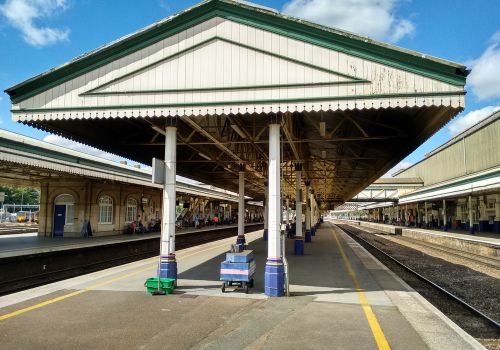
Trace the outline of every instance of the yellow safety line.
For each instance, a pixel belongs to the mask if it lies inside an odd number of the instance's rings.
[[[358,296],[360,302],[366,318],[368,322],[378,347],[378,349],[390,350],[390,346],[372,309],[365,294],[364,290],[356,276],[351,264],[340,243],[334,229],[332,229],[332,233],[335,239],[337,245],[342,256],[344,264],[355,286]]]
[[[75,296],[98,288],[103,286],[108,285],[117,281],[125,279],[151,269],[151,265],[153,265],[157,262],[154,262],[150,264],[149,263],[148,267],[134,272],[99,283],[95,284],[83,289],[60,296],[40,303],[38,304],[21,309],[4,315],[0,315],[0,321],[25,313],[29,311],[35,310],[43,307],[66,299]],[[178,261],[200,253],[209,250],[228,245],[225,243],[216,246],[197,251],[188,255],[179,257]]]

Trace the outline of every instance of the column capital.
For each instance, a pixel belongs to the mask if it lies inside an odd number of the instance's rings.
[[[295,171],[302,171],[302,163],[295,163]]]
[[[244,172],[245,170],[245,164],[241,163],[238,165],[239,172]]]
[[[282,112],[274,113],[272,112],[268,114],[269,120],[269,124],[281,124],[282,118],[283,117],[283,113]]]
[[[305,186],[308,186],[309,187],[311,183],[311,181],[309,180],[305,180],[304,182]]]
[[[164,117],[165,119],[165,127],[177,127],[177,124],[179,117],[180,116],[176,115],[174,116],[170,116]]]

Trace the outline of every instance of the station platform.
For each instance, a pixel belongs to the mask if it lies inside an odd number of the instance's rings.
[[[379,223],[363,221],[339,219],[334,221],[347,224],[356,227],[360,227],[368,232],[375,233],[384,232],[382,233],[396,234],[437,245],[483,256],[496,258],[500,257],[500,235],[493,233],[485,233],[469,234],[462,231],[444,231],[440,230],[397,226]]]
[[[0,259],[9,257],[35,254],[99,246],[113,244],[118,244],[124,242],[138,241],[160,237],[160,232],[155,233],[149,233],[128,235],[124,234],[109,236],[93,236],[88,238],[74,237],[60,237],[56,238],[48,237],[40,237],[35,233],[4,235],[0,237]],[[178,236],[196,232],[207,232],[225,229],[236,229],[238,225],[220,225],[216,226],[211,226],[198,229],[192,228],[181,230],[175,233]],[[246,227],[262,225],[262,223],[247,223]]]
[[[254,250],[257,267],[255,286],[247,295],[240,290],[221,293],[219,277],[219,266],[235,237],[181,250],[177,254],[179,276],[178,287],[173,295],[153,296],[147,294],[143,285],[145,280],[156,275],[158,257],[147,259],[9,295],[0,298],[0,323],[2,330],[2,347],[19,349],[44,348],[58,349],[75,348],[110,349],[136,348],[145,349],[344,349],[483,349],[481,345],[431,305],[343,232],[329,223],[325,223],[317,231],[312,243],[306,243],[304,256],[292,256],[293,240],[286,239],[286,254],[290,270],[290,297],[270,298],[264,295],[264,266],[267,254],[267,242],[262,241],[262,230],[246,234],[248,248]]]

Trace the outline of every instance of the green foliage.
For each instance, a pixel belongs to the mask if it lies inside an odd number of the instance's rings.
[[[39,190],[31,188],[23,188],[7,186],[0,186],[0,192],[5,192],[5,200],[4,204],[19,204],[32,205],[40,205],[40,194]]]

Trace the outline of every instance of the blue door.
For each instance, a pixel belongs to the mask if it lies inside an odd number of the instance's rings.
[[[55,205],[54,216],[54,237],[63,237],[64,232],[65,218],[66,209],[66,205]]]

